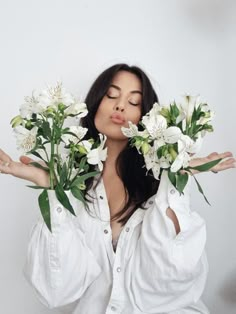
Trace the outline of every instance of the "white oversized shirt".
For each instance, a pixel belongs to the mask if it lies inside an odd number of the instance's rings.
[[[205,221],[197,213],[190,210],[189,182],[184,191],[184,195],[180,195],[170,182],[165,171],[163,173],[158,192],[147,201],[145,209],[137,209],[124,226],[120,235],[115,254],[112,245],[112,232],[110,224],[110,212],[102,179],[100,180],[91,195],[92,202],[88,203],[92,216],[87,213],[81,202],[71,196],[71,201],[77,213],[76,218],[58,202],[52,190],[49,194],[51,210],[51,220],[53,233],[49,232],[45,224],[41,219],[32,230],[25,268],[26,277],[35,289],[41,301],[50,308],[60,307],[67,314],[178,314],[209,313],[200,298],[203,291],[208,270],[208,265],[204,250],[206,237]],[[181,230],[177,236],[173,223],[165,213],[168,206],[175,211]]]

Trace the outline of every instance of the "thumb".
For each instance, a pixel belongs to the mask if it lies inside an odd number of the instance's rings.
[[[22,156],[21,155],[20,160],[23,164],[27,165],[32,162],[35,161],[27,156]]]

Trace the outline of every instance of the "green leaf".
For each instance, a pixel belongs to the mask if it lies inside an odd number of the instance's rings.
[[[43,136],[48,139],[52,138],[51,137],[51,130],[50,125],[48,121],[43,121],[42,126]]]
[[[75,216],[76,216],[73,208],[70,202],[68,197],[63,189],[63,187],[59,184],[57,184],[55,188],[55,190],[57,198],[62,205],[66,208]]]
[[[41,213],[45,222],[45,223],[50,231],[51,232],[52,232],[51,227],[50,209],[48,194],[46,189],[44,189],[42,193],[39,196],[38,201]]]
[[[192,175],[197,185],[199,191],[203,196],[206,202],[211,206],[211,205],[205,195],[202,188],[201,187],[199,183],[194,175]]]
[[[30,165],[32,165],[37,168],[41,169],[47,172],[49,172],[49,168],[44,166],[39,163],[35,162],[30,162]]]
[[[167,151],[168,149],[167,145],[162,145],[164,146],[159,147],[156,152],[158,158],[162,158],[160,157],[165,156],[166,149]]]
[[[177,174],[176,177],[176,183],[177,189],[180,193],[181,194],[182,194],[185,187],[188,181],[188,174],[186,173],[182,174]]]
[[[176,120],[179,115],[179,110],[175,102],[171,105],[170,104],[170,109],[171,119],[172,123],[174,123],[175,125],[176,121]]]
[[[82,157],[84,158],[81,158],[79,165],[79,169],[84,169],[87,159],[87,157]]]
[[[58,125],[54,124],[54,129],[55,139],[56,141],[60,140],[61,136],[61,129]]]
[[[31,151],[31,154],[39,158],[44,161],[44,159],[40,154],[35,151]]]
[[[219,163],[222,159],[216,159],[218,160],[211,161],[202,165],[197,166],[193,167],[188,167],[188,169],[192,169],[200,171],[200,172],[207,171]]]
[[[47,190],[50,188],[46,188],[42,186],[36,186],[26,185],[27,187],[35,189],[43,189]]]
[[[98,171],[95,171],[88,173],[78,177],[72,184],[71,186],[73,186],[71,187],[77,186],[82,183],[89,178],[95,176],[99,173],[101,172]]]
[[[71,186],[71,191],[73,196],[79,200],[84,204],[86,203],[83,195],[81,191],[77,186],[73,186],[72,188]]]
[[[168,173],[168,177],[173,186],[176,188],[176,174],[172,172],[169,170]]]
[[[65,161],[64,163],[61,170],[60,177],[60,182],[62,186],[63,186],[63,185],[65,182],[67,178],[67,165]]]

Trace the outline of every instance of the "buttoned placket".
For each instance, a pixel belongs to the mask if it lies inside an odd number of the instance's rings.
[[[122,260],[121,260],[123,252],[123,246],[126,241],[131,234],[130,234],[134,227],[141,221],[144,214],[144,211],[140,209],[134,213],[121,231],[117,244],[116,253],[114,253],[112,246],[112,230],[110,224],[110,211],[107,199],[104,185],[102,179],[97,186],[96,193],[101,220],[103,231],[104,242],[105,242],[107,253],[109,258],[113,273],[113,284],[109,303],[107,309],[106,314],[117,313],[121,313],[125,296],[121,294],[124,289],[120,288],[124,286],[123,269]]]

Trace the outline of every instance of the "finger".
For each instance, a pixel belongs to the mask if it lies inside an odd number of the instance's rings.
[[[236,163],[235,159],[231,158],[225,161],[221,164],[218,166],[223,167],[235,168],[236,167]]]
[[[218,156],[218,153],[217,152],[213,152],[207,156],[207,158],[211,158],[210,159]]]
[[[12,160],[9,155],[7,155],[4,151],[0,149],[0,162],[11,162]]]
[[[230,152],[223,152],[225,153],[220,153],[219,155],[219,159],[220,157],[221,159],[233,157],[233,154]]]
[[[22,156],[19,158],[22,163],[27,165],[32,162],[35,161],[27,156]]]
[[[222,159],[229,158],[233,156],[231,152],[218,153],[214,152],[212,153],[206,157],[211,160]]]
[[[214,167],[213,166],[212,171],[217,171],[215,172],[226,170],[232,168],[236,168],[236,160],[234,158],[230,158],[220,163]]]
[[[25,156],[20,156],[20,160],[22,164],[23,163],[25,165],[34,166],[30,164],[33,162],[36,162],[42,165],[42,166],[46,166],[46,163],[43,161],[39,160],[35,161],[36,160],[29,158],[31,157]]]

